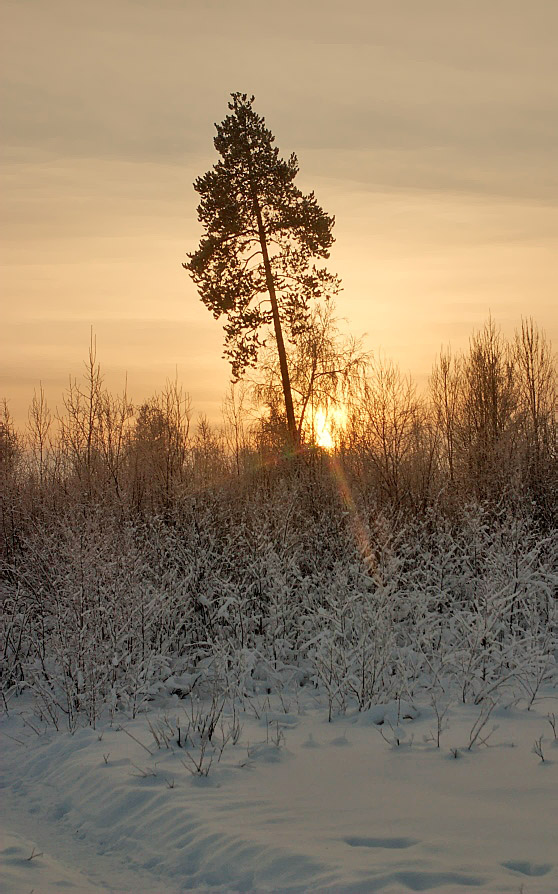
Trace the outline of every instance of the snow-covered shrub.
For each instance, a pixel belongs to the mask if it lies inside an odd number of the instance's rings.
[[[8,707],[23,686],[35,694],[39,712],[50,722],[74,728],[81,723],[94,724],[102,711],[137,713],[153,698],[205,698],[217,692],[233,700],[256,700],[274,691],[285,694],[310,681],[328,703],[330,716],[398,698],[454,698],[479,704],[522,698],[531,704],[544,683],[555,678],[557,646],[557,534],[541,534],[528,516],[473,504],[451,519],[436,511],[407,516],[382,510],[368,492],[347,497],[348,477],[340,490],[340,472],[320,456],[268,471],[218,489],[190,494],[161,515],[126,514],[112,504],[97,506],[69,500],[64,510],[31,524],[21,533],[17,559],[2,569],[2,686]]]

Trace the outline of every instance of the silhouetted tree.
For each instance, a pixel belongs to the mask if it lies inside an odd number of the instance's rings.
[[[525,475],[540,515],[551,525],[556,516],[558,487],[558,464],[556,460],[558,453],[558,376],[555,354],[544,333],[540,331],[533,320],[522,320],[520,332],[516,332],[513,350],[518,391],[518,402],[523,439],[524,458],[523,462]]]
[[[203,301],[217,319],[225,313],[225,355],[230,359],[235,380],[240,378],[248,366],[257,365],[259,347],[265,342],[264,328],[272,323],[278,352],[289,436],[294,446],[298,440],[285,343],[285,337],[293,342],[309,326],[309,301],[336,293],[339,287],[338,278],[312,263],[317,258],[327,258],[333,241],[332,230],[334,218],[327,215],[318,204],[312,192],[306,196],[293,184],[299,169],[294,153],[286,160],[280,158],[273,135],[253,109],[254,97],[234,92],[229,107],[231,114],[218,126],[214,144],[221,158],[211,170],[194,182],[194,189],[202,196],[197,214],[206,231],[197,250],[183,266],[190,272]]]
[[[463,374],[461,386],[459,436],[460,448],[467,473],[479,497],[486,498],[500,492],[503,486],[508,485],[516,473],[517,441],[517,385],[511,348],[502,336],[491,316],[483,328],[471,338],[469,352],[463,363]]]
[[[361,341],[342,334],[335,317],[333,301],[316,305],[312,310],[308,328],[299,335],[290,357],[290,375],[299,443],[307,438],[314,444],[315,430],[315,412],[319,408],[326,416],[337,407],[344,407],[364,372],[371,355],[362,349]],[[277,353],[274,340],[264,351],[255,392],[259,402],[277,419],[279,415],[281,384]]]
[[[189,396],[176,381],[167,381],[163,392],[146,401],[138,408],[136,421],[129,444],[128,457],[134,492],[134,502],[138,508],[144,505],[159,506],[168,506],[182,485],[186,474],[186,460],[188,448],[191,409]]]
[[[463,361],[461,357],[452,356],[450,348],[441,351],[438,360],[434,366],[430,380],[430,393],[436,420],[442,439],[442,451],[447,467],[451,484],[455,484],[456,432],[459,414],[459,404],[463,381],[462,370]]]
[[[14,425],[8,406],[7,400],[3,399],[0,409],[1,414],[0,419],[0,475],[1,479],[7,478],[14,470],[21,451]]]

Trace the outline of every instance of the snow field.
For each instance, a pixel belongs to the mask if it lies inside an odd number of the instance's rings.
[[[230,738],[204,774],[210,759],[196,772],[202,742],[193,735],[180,746],[170,730],[187,729],[185,699],[160,696],[143,715],[69,733],[29,727],[25,696],[2,722],[3,760],[2,798],[6,831],[2,852],[5,892],[96,891],[333,892],[351,894],[380,891],[390,894],[413,891],[549,894],[558,890],[558,748],[548,716],[558,715],[558,698],[548,686],[529,711],[524,704],[496,706],[469,750],[483,706],[450,703],[436,748],[438,725],[433,705],[395,701],[328,721],[323,702],[306,686],[281,697],[257,695],[235,711],[236,743]],[[230,704],[223,710],[221,733],[215,732],[215,743],[231,726]],[[532,749],[540,741],[544,762]]]

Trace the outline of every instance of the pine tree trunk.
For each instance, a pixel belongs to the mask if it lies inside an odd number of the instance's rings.
[[[282,331],[275,288],[267,247],[267,243],[259,203],[256,196],[254,202],[258,226],[258,233],[263,257],[266,281],[271,303],[277,347],[278,351],[289,435],[293,447],[299,447],[299,435],[295,418],[286,352]]]
[[[279,359],[287,420],[287,424],[291,446],[296,449],[299,445],[299,436],[295,418],[286,351],[283,336],[275,287],[267,246],[267,242],[256,185],[254,180],[252,162],[250,141],[244,121],[244,128],[247,152],[247,159],[253,204],[257,222],[259,239],[263,257],[267,288],[269,293],[273,316],[275,335]]]

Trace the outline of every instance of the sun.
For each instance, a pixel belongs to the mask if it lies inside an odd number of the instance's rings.
[[[335,444],[327,414],[322,408],[318,408],[314,415],[314,435],[316,445],[324,449],[329,450],[334,448]]]

